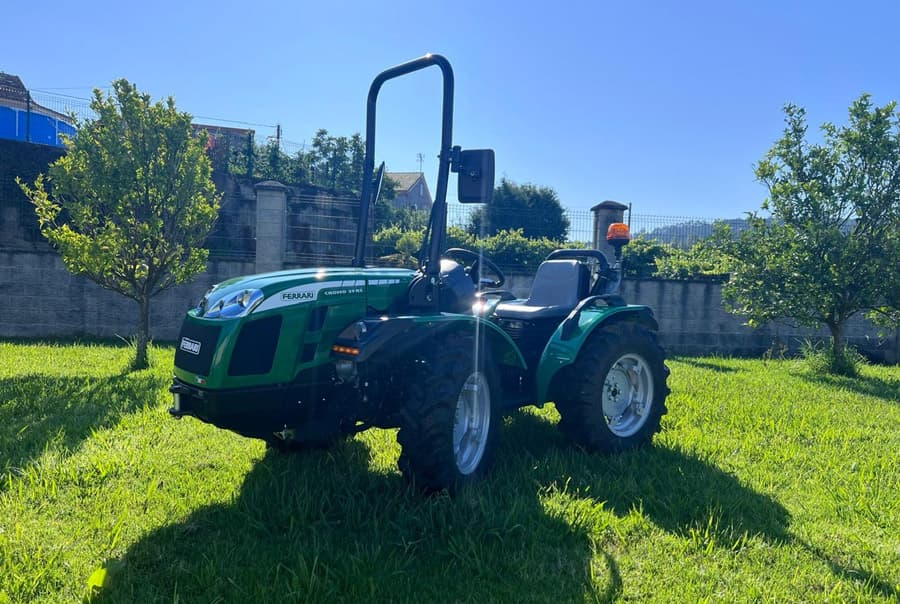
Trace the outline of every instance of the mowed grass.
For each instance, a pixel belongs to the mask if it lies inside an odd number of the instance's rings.
[[[154,349],[152,370],[127,373],[129,349],[115,346],[0,343],[0,603],[45,601],[164,602],[399,601],[417,602],[800,601],[896,601],[900,592],[900,368],[866,367],[858,379],[820,378],[803,373],[796,363],[691,358],[671,361],[669,413],[652,448],[616,456],[589,455],[567,445],[556,430],[554,408],[521,411],[506,421],[496,465],[488,480],[456,497],[424,497],[408,488],[395,468],[399,451],[393,431],[369,431],[324,452],[287,456],[266,451],[264,445],[189,419],[177,421],[167,417],[172,349]]]

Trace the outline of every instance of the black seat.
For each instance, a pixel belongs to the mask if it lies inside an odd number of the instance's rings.
[[[498,317],[505,319],[534,320],[548,318],[556,318],[561,319],[568,315],[577,303],[589,295],[590,275],[588,268],[578,260],[547,260],[540,265],[534,279],[529,297],[526,301],[505,302],[498,305],[495,312]]]

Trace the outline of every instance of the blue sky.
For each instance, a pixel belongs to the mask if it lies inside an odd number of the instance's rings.
[[[202,116],[267,125],[281,123],[285,140],[307,143],[319,127],[341,136],[364,131],[366,93],[372,78],[382,69],[429,52],[445,54],[454,66],[456,77],[455,143],[467,148],[494,147],[499,177],[554,187],[566,207],[586,209],[607,198],[633,204],[634,213],[705,217],[736,217],[759,207],[767,192],[754,178],[753,167],[781,134],[783,103],[792,102],[806,107],[813,128],[825,121],[844,123],[850,102],[867,91],[879,105],[900,98],[896,25],[900,20],[899,2],[581,2],[294,2],[160,1],[152,3],[96,2],[14,2],[5,7],[0,44],[0,70],[19,75],[29,87],[82,96],[123,76],[156,98],[173,95],[180,109]],[[426,155],[425,171],[433,191],[439,141],[440,71],[432,69],[386,85],[380,98],[377,155],[394,171],[416,171],[418,152]],[[258,141],[274,131],[257,125]]]

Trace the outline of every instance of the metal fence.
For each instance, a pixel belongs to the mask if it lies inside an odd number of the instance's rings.
[[[696,243],[711,236],[717,224],[727,224],[731,229],[732,233],[737,233],[747,228],[748,224],[746,220],[738,218],[731,219],[633,214],[630,219],[630,228],[633,237],[641,237],[683,249],[689,248]]]
[[[313,196],[296,195],[290,198],[285,217],[285,259],[291,262],[305,263],[317,259],[345,260],[352,257],[357,221],[358,199],[318,194]],[[90,99],[40,90],[31,90],[0,85],[0,138],[60,147],[63,135],[73,133],[76,121],[96,118],[90,107]],[[255,218],[252,205],[233,194],[223,199],[219,219],[213,232],[206,241],[213,258],[249,260],[254,257],[256,246]],[[665,216],[634,213],[625,215],[633,235],[685,248],[711,235],[718,219],[681,216]],[[0,209],[9,208],[0,218],[5,244],[16,239],[32,245],[39,239],[32,209],[13,181],[18,174],[4,174],[0,188]],[[594,216],[590,210],[569,208],[564,211],[569,223],[566,240],[591,245],[593,240]],[[473,215],[482,206],[449,203],[448,208],[448,225],[468,229]],[[306,145],[281,139],[280,130],[276,139],[284,152],[293,156]],[[418,216],[409,216],[409,222],[418,225],[427,224],[427,211]],[[736,232],[746,227],[746,222],[740,219],[725,220]],[[248,134],[252,149],[253,137],[267,139],[251,130],[242,131]],[[544,233],[531,231],[530,236],[559,236],[550,232]],[[375,231],[387,225],[376,221],[373,226]],[[540,222],[522,214],[523,222]],[[203,117],[204,123],[214,119]]]

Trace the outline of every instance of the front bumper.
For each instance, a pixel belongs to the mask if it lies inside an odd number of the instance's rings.
[[[298,384],[223,390],[210,390],[196,387],[175,378],[169,390],[173,395],[173,405],[168,412],[175,418],[190,416],[223,429],[230,430],[247,437],[268,439],[275,433],[287,428],[301,425],[314,415],[318,406],[327,404],[335,398],[335,389],[332,381],[309,380]]]

